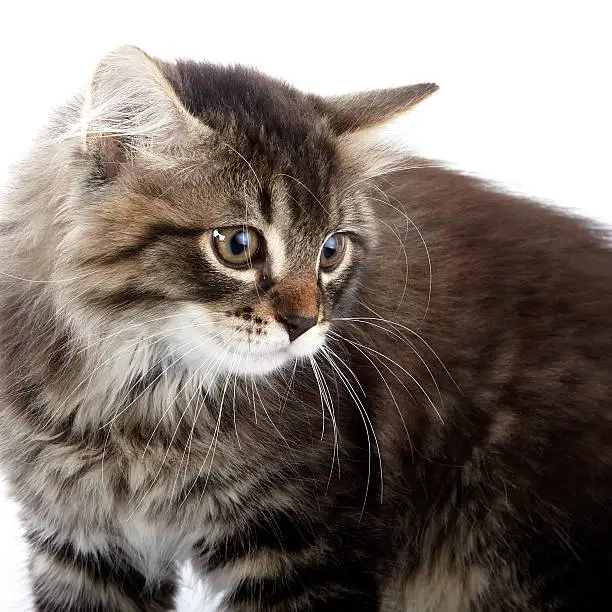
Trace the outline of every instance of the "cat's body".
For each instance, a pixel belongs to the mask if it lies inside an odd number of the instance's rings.
[[[478,181],[412,158],[406,169],[366,181],[380,162],[375,149],[363,149],[368,168],[361,168],[349,125],[376,123],[373,108],[389,103],[380,120],[398,111],[398,99],[373,97],[354,102],[352,122],[346,106],[317,119],[323,103],[250,73],[213,72],[188,63],[180,74],[167,65],[162,68],[185,106],[224,139],[186,152],[177,142],[128,145],[111,139],[99,141],[46,141],[7,200],[1,239],[4,279],[1,297],[2,389],[0,452],[31,542],[34,595],[40,611],[171,610],[177,562],[188,560],[225,594],[228,610],[370,610],[422,612],[608,610],[612,559],[612,250],[604,232],[532,202],[496,192]],[[230,208],[238,193],[251,203],[240,221],[261,228],[272,263],[247,288],[237,284],[243,271],[215,269],[192,218],[212,213],[215,227],[234,226],[236,217],[209,212],[198,198],[205,188]],[[315,296],[304,278],[325,237],[340,229],[352,236],[343,262],[320,273]],[[280,322],[302,354],[266,372],[257,338],[281,344]],[[226,121],[219,108],[244,103],[254,115]],[[214,334],[197,330],[220,324],[221,316],[231,322],[213,349]],[[243,333],[253,341],[247,355],[232,350],[232,339]],[[314,303],[319,324],[302,331]],[[131,50],[118,57],[136,65],[145,60]],[[214,318],[197,310],[198,299],[215,307]],[[225,169],[221,151],[233,157],[231,171]],[[326,341],[323,348],[315,335],[323,324]],[[222,100],[213,113],[206,96]],[[218,164],[218,175],[201,174]]]

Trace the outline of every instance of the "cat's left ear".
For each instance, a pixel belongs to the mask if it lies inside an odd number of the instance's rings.
[[[419,84],[395,88],[368,91],[324,98],[323,113],[327,118],[333,131],[338,135],[347,134],[378,127],[401,115],[438,90],[438,85],[431,83]]]
[[[323,99],[319,98],[317,104],[331,129],[337,137],[337,152],[341,166],[351,175],[359,174],[371,178],[392,172],[402,167],[406,160],[406,146],[398,139],[382,133],[377,129],[409,110],[436,91],[439,87],[432,83],[426,83],[397,88],[362,92]]]
[[[111,177],[118,173],[124,161],[146,155],[152,158],[179,145],[187,138],[206,135],[210,130],[186,110],[156,61],[135,46],[123,46],[109,54],[100,61],[93,74],[83,109],[82,124],[85,150],[99,160],[106,175]]]

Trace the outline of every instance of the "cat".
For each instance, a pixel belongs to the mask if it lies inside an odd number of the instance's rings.
[[[424,84],[329,97],[307,94],[249,68],[153,59],[137,48],[122,47],[99,61],[86,92],[60,109],[13,177],[2,204],[0,322],[0,457],[29,542],[33,599],[38,612],[159,612],[174,609],[178,565],[186,561],[222,595],[222,610],[477,612],[609,610],[612,561],[612,253],[609,230],[589,221],[501,191],[480,180],[407,153],[377,129],[435,92],[436,85]]]

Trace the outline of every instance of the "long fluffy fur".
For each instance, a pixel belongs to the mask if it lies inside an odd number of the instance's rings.
[[[403,111],[433,89],[428,85],[343,99],[343,104],[306,95],[251,70],[185,62],[165,64],[127,47],[106,58],[95,72],[90,93],[63,110],[23,164],[2,204],[0,322],[0,455],[27,530],[35,604],[40,611],[158,611],[172,609],[178,563],[188,560],[222,592],[227,610],[374,610],[423,612],[605,610],[612,555],[611,538],[612,254],[605,231],[532,202],[499,193],[477,180],[399,155],[390,146],[369,146],[365,131]],[[223,267],[211,252],[210,229],[240,222],[260,228],[277,263],[237,272]],[[299,308],[317,291],[319,323],[291,345],[291,359],[272,363],[256,356],[263,345],[285,341],[283,314]],[[342,267],[316,281],[313,272],[324,239],[339,229],[353,236]],[[254,352],[230,352],[242,342]]]

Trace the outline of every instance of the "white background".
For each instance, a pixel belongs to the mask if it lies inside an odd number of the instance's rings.
[[[8,168],[27,149],[33,135],[45,122],[49,110],[85,83],[97,59],[118,44],[135,44],[161,58],[183,57],[250,64],[312,92],[327,94],[435,80],[442,89],[396,125],[419,153],[453,162],[457,167],[488,177],[514,191],[519,191],[612,223],[611,167],[612,113],[610,19],[605,13],[607,2],[506,2],[403,2],[289,2],[182,2],[172,1],[140,3],[103,0],[95,3],[29,2],[3,2],[0,14],[0,181],[5,182]],[[0,611],[29,611],[24,567],[25,553],[19,539],[14,505],[7,500],[0,482]],[[202,597],[189,580],[182,597],[181,611],[202,609],[198,603]]]

